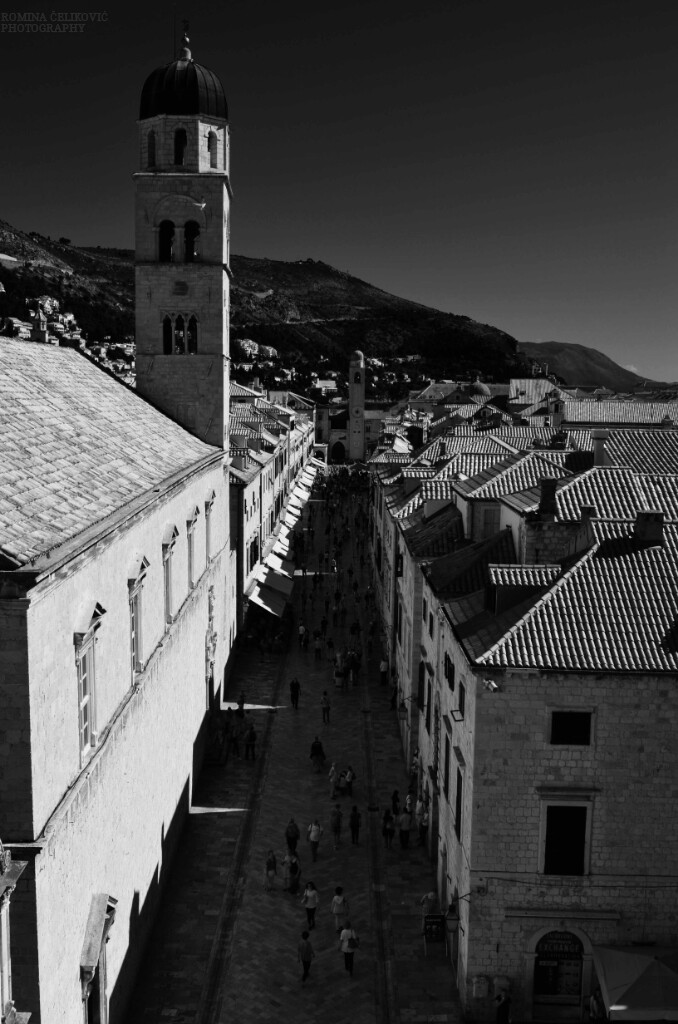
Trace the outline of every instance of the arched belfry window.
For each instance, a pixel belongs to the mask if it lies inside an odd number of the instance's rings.
[[[217,168],[218,165],[217,160],[217,149],[218,141],[216,133],[211,130],[208,135],[208,150],[210,161],[210,168]]]
[[[173,222],[168,220],[163,220],[159,226],[159,262],[172,262],[174,259],[174,246],[175,226]]]
[[[356,384],[360,384],[361,382],[361,373],[357,371],[354,375],[354,383]]]
[[[198,350],[198,328],[197,321],[195,316],[191,316],[188,321],[187,334],[187,352],[190,354],[197,354]]]
[[[176,317],[174,325],[174,349],[177,354],[185,354],[185,325],[184,318],[180,315]]]
[[[169,316],[165,316],[163,320],[162,332],[163,350],[163,354],[167,355],[171,355],[173,351],[173,328],[171,319]]]
[[[185,162],[185,156],[187,145],[187,134],[184,128],[180,128],[175,131],[174,142],[174,166],[183,166]]]
[[[191,220],[186,223],[184,229],[184,258],[185,262],[192,262],[199,258],[198,245],[199,247],[200,227],[196,221]]]
[[[148,134],[147,141],[147,163],[148,167],[155,167],[156,163],[156,137],[155,133],[152,129]]]

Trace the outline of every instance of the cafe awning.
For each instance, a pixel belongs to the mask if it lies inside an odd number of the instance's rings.
[[[606,1011],[610,1021],[678,1021],[678,949],[661,947],[634,947],[593,947],[593,959]]]
[[[277,592],[281,593],[286,599],[290,598],[292,592],[294,581],[286,574],[265,566],[261,566],[258,570],[256,576],[257,581],[262,585],[269,587]]]
[[[276,571],[284,573],[290,578],[294,578],[295,568],[293,562],[280,557],[272,552],[267,555],[264,563]]]
[[[249,596],[249,600],[273,615],[280,618],[283,616],[287,602],[283,596],[267,586],[256,584]]]

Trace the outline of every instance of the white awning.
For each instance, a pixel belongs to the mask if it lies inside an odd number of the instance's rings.
[[[277,555],[272,552],[268,554],[265,560],[265,564],[277,571],[286,574],[289,578],[294,578],[295,568],[293,562],[277,556]]]
[[[286,599],[290,599],[294,583],[293,579],[284,573],[275,570],[266,566],[261,566],[257,571],[256,578],[260,583],[284,595]]]
[[[310,491],[305,488],[301,482],[298,482],[292,493],[292,497],[296,500],[300,500],[304,503],[308,502],[311,497]]]
[[[278,617],[282,617],[287,603],[284,597],[269,587],[257,584],[248,599],[268,612]]]
[[[325,471],[327,467],[323,461],[319,460],[313,456],[312,456],[309,461],[308,465],[316,467],[317,469]]]

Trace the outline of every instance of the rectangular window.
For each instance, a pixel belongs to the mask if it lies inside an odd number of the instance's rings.
[[[446,652],[444,656],[444,673],[449,688],[453,693],[455,686],[455,666],[448,653]]]
[[[430,680],[427,685],[427,697],[426,708],[425,725],[427,731],[430,735],[431,727],[432,693],[432,685]]]
[[[195,585],[195,551],[194,536],[195,522],[191,522],[187,524],[187,562],[188,590],[192,589]]]
[[[550,744],[555,745],[591,745],[591,724],[592,716],[591,712],[571,711],[553,711],[551,717],[551,731]]]
[[[173,605],[172,596],[172,547],[168,545],[163,547],[163,573],[164,595],[164,614],[166,623],[171,623],[172,619],[172,609]]]
[[[458,767],[456,778],[455,820],[454,826],[457,839],[461,841],[462,814],[463,794],[463,777],[460,769]]]
[[[77,655],[78,692],[79,702],[79,722],[80,748],[81,754],[87,753],[94,744],[94,700],[95,670],[94,641],[80,649]]]
[[[449,736],[445,735],[444,760],[443,787],[444,795],[449,799],[449,786],[450,764],[450,741]]]
[[[425,699],[425,666],[424,662],[420,662],[419,669],[417,695],[417,706],[419,711],[423,711]]]
[[[131,643],[131,665],[132,683],[134,680],[134,674],[140,671],[143,663],[142,654],[142,636],[141,625],[142,591],[140,586],[131,592],[130,597],[130,621]]]
[[[422,622],[426,623],[428,615],[428,607],[426,599],[422,599]]]
[[[545,806],[546,817],[543,856],[543,870],[544,874],[565,875],[581,875],[586,874],[587,840],[590,804],[578,805],[562,803],[552,803]]]
[[[460,717],[463,718],[465,714],[465,689],[464,684],[460,682],[459,686],[458,701],[458,709]]]
[[[211,518],[212,508],[212,503],[205,503],[205,537],[206,559],[206,564],[210,561],[212,554]]]

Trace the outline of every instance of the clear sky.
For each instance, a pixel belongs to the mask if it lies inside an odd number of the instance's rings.
[[[291,3],[247,0],[187,0],[176,7],[177,19],[189,18],[193,58],[219,74],[228,98],[232,131],[232,250],[238,254],[285,259],[318,258],[398,295],[498,326],[524,341],[565,341],[598,348],[619,363],[653,379],[678,380],[676,275],[678,251],[678,0],[297,0]],[[157,1],[114,3],[90,13],[107,15],[76,33],[11,32],[11,4],[0,10],[2,153],[0,160],[0,217],[25,230],[69,237],[76,243],[133,247],[133,173],[137,162],[136,120],[142,83],[152,70],[172,59],[172,5]],[[61,14],[60,6],[31,0],[30,11]]]

